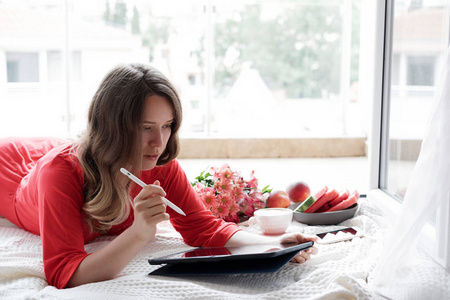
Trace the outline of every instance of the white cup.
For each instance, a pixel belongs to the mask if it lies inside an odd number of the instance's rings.
[[[265,208],[254,211],[254,216],[249,219],[249,225],[258,227],[262,230],[264,234],[269,235],[276,235],[283,234],[292,222],[293,215],[293,211],[291,209],[283,208]]]

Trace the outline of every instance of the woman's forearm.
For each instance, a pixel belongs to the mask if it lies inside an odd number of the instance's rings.
[[[166,212],[166,203],[164,199],[165,193],[163,189],[159,186],[159,181],[155,181],[153,185],[146,185],[134,199],[133,210],[134,208],[134,221],[132,225],[103,248],[86,257],[80,264],[72,276],[68,283],[68,287],[81,285],[82,284],[107,280],[114,278],[138,253],[147,243],[155,237],[157,225],[160,221],[169,220],[170,216]]]
[[[67,287],[75,287],[83,284],[107,280],[114,278],[138,253],[146,245],[148,241],[140,239],[134,231],[132,227],[130,227],[112,241],[109,244],[88,256],[81,262],[69,281]]]
[[[248,232],[242,231],[237,231],[234,235],[233,234],[227,242],[226,242],[225,246],[230,247],[247,245],[258,244],[280,243],[280,237],[278,236],[265,236],[254,234]]]
[[[245,245],[260,244],[298,244],[308,242],[313,242],[317,241],[317,237],[308,237],[303,235],[299,233],[295,233],[287,234],[280,236],[265,236],[254,234],[248,232],[242,231],[238,231],[229,239],[225,245],[227,247],[241,246]],[[303,263],[309,259],[311,254],[317,254],[317,247],[310,247],[309,249],[301,251],[295,255],[295,257],[291,259],[292,262]]]

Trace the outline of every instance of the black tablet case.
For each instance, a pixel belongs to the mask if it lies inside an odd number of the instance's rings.
[[[211,261],[178,263],[168,264],[148,274],[150,275],[173,276],[196,275],[211,275],[234,274],[261,273],[266,273],[275,272],[282,268],[287,263],[300,251],[294,247],[292,252],[288,252],[274,257],[254,258],[240,259],[235,259],[231,256],[218,261]]]

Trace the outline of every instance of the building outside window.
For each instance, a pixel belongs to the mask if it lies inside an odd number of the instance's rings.
[[[436,61],[435,57],[417,56],[409,56],[408,59],[407,85],[416,86],[434,86],[435,67]]]
[[[413,0],[409,5],[405,5],[405,1],[393,1],[392,40],[391,68],[390,75],[391,80],[389,97],[390,103],[388,154],[388,159],[386,169],[386,177],[382,187],[399,200],[403,200],[411,174],[420,151],[421,144],[426,126],[427,118],[431,110],[440,72],[448,44],[448,26],[449,6],[448,1],[422,1],[420,6]]]
[[[6,52],[7,82],[39,82],[39,57],[38,53],[28,52]]]

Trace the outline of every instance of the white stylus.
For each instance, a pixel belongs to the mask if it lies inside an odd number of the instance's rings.
[[[123,168],[122,168],[119,170],[137,184],[143,187],[148,186],[145,183],[135,176],[130,172]],[[170,201],[166,199],[167,205],[173,209],[175,211],[180,214],[184,216],[186,216],[186,214],[178,207]]]

